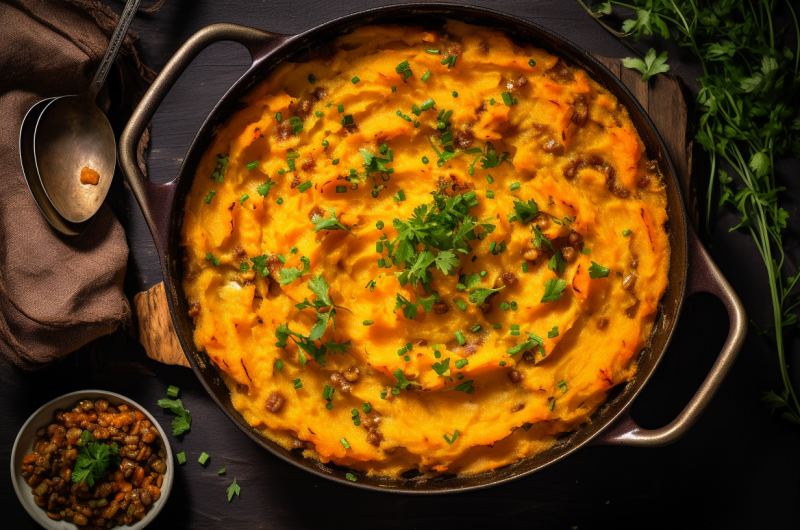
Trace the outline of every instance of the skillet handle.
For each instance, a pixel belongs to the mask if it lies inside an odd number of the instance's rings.
[[[199,53],[212,44],[226,40],[237,42],[245,46],[249,51],[254,65],[264,59],[269,53],[286,40],[288,36],[268,32],[244,26],[226,23],[221,23],[208,26],[198,31],[180,47],[159,74],[135,109],[119,140],[119,162],[123,173],[142,211],[161,254],[165,253],[171,208],[177,187],[177,178],[165,184],[157,184],[150,182],[140,169],[137,162],[137,148],[139,141],[157,109],[179,77]]]
[[[730,321],[729,334],[717,359],[703,383],[689,402],[676,419],[662,428],[649,430],[640,427],[633,419],[628,408],[608,432],[603,433],[595,440],[595,444],[647,447],[659,447],[673,443],[685,435],[699,417],[711,400],[733,364],[743,344],[747,332],[746,317],[743,306],[737,295],[711,259],[693,229],[689,228],[689,270],[686,295],[703,291],[712,294],[721,300],[728,313]]]

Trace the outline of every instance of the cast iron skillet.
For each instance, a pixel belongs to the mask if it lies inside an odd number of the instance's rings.
[[[416,3],[372,9],[337,19],[298,35],[287,36],[231,24],[214,24],[199,31],[183,45],[164,68],[134,112],[120,139],[120,164],[154,237],[162,268],[173,323],[190,365],[211,396],[234,423],[264,448],[288,462],[323,477],[359,488],[408,493],[427,494],[464,491],[505,483],[547,467],[589,443],[655,447],[673,443],[689,430],[716,391],[741,349],[746,330],[744,309],[734,291],[713,263],[688,224],[676,174],[660,136],[639,103],[611,72],[585,51],[548,30],[525,20],[490,10],[459,5]],[[182,289],[180,234],[184,202],[197,166],[217,130],[237,109],[239,100],[281,62],[301,59],[310,47],[327,42],[348,31],[364,25],[388,23],[439,26],[446,17],[503,31],[517,41],[532,43],[584,69],[625,104],[651,158],[658,161],[667,189],[671,256],[668,290],[661,301],[659,315],[648,347],[641,353],[637,375],[632,381],[616,389],[588,423],[560,439],[554,447],[534,457],[494,471],[472,476],[442,476],[427,480],[410,472],[403,480],[371,478],[359,474],[356,484],[345,479],[346,469],[303,458],[298,452],[286,451],[249,426],[231,404],[229,391],[212,362],[193,343],[193,326]],[[242,43],[250,52],[253,64],[211,111],[192,143],[177,177],[167,184],[155,184],[146,179],[137,165],[136,146],[153,114],[181,73],[204,48],[223,39]],[[668,346],[686,296],[703,290],[720,298],[730,315],[730,333],[716,362],[694,397],[675,420],[663,428],[652,430],[640,428],[629,415],[630,405],[652,374]]]

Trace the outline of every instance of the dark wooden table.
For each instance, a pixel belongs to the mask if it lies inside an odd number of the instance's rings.
[[[170,439],[176,452],[186,451],[188,462],[178,469],[170,500],[151,528],[238,528],[466,528],[511,526],[529,528],[797,528],[800,499],[800,429],[770,416],[757,399],[763,391],[779,385],[776,355],[769,340],[751,333],[732,372],[698,424],[681,441],[662,449],[588,447],[559,464],[515,483],[472,493],[427,498],[363,492],[318,479],[268,454],[230,423],[188,369],[161,365],[146,358],[140,345],[121,331],[88,345],[57,364],[30,375],[0,364],[0,400],[5,414],[0,426],[0,462],[7,470],[12,442],[21,424],[41,404],[61,394],[82,388],[101,388],[121,392],[150,409],[166,427],[172,419],[155,405],[170,383],[181,387],[181,397],[194,416],[193,430],[180,439]],[[214,22],[234,22],[283,33],[297,33],[335,17],[388,2],[358,0],[287,2],[169,0],[159,13],[138,15],[132,26],[141,36],[139,47],[143,61],[157,71],[194,31]],[[198,127],[216,101],[249,64],[247,52],[236,44],[220,43],[202,53],[175,86],[155,117],[148,167],[155,182],[172,180]],[[674,342],[657,373],[633,408],[634,416],[644,428],[660,427],[672,420],[699,386],[723,342],[728,320],[718,300],[699,294],[686,306]],[[592,52],[614,57],[630,56],[630,52],[592,20],[577,3],[564,0],[484,0],[471,2],[504,11],[539,23]],[[739,293],[753,319],[768,324],[770,312],[763,267],[748,235],[727,232],[735,217],[726,212],[712,226],[713,257]],[[137,205],[118,172],[109,201],[126,230],[131,251],[125,286],[128,297],[162,280],[153,244]],[[3,529],[36,528],[15,498],[9,479],[0,481]],[[697,89],[698,66],[674,46],[657,43],[657,49],[669,48],[671,71],[687,80],[688,100]],[[784,181],[800,172],[800,165],[796,160],[778,162]],[[224,491],[235,476],[243,491],[229,505]],[[790,359],[799,352],[796,332],[788,332]],[[196,462],[201,450],[212,456],[206,468]],[[695,173],[703,173],[702,152],[695,152]],[[111,115],[120,131],[126,116]],[[797,197],[800,185],[794,183],[791,196]],[[227,476],[216,475],[221,467],[227,468]],[[796,223],[797,206],[789,208]],[[110,2],[118,13],[122,5]]]

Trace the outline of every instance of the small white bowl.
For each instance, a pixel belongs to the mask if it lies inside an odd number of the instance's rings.
[[[80,527],[71,522],[53,520],[48,517],[45,510],[35,504],[27,479],[20,474],[23,458],[32,451],[37,431],[53,422],[56,410],[70,410],[79,401],[85,399],[95,400],[104,399],[114,406],[127,404],[144,414],[159,431],[166,453],[167,468],[162,485],[160,498],[152,504],[145,517],[140,521],[130,526],[118,528],[139,530],[147,526],[158,514],[165,504],[170,494],[174,472],[173,456],[166,432],[149,412],[137,403],[119,394],[100,390],[84,390],[66,394],[47,403],[30,416],[19,432],[14,443],[11,455],[11,475],[15,491],[22,505],[35,521],[48,530],[74,530]]]

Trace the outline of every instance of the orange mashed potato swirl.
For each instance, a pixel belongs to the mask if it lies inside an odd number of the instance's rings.
[[[439,31],[397,26],[361,27],[301,62],[282,64],[244,99],[243,106],[219,132],[199,165],[186,206],[181,236],[185,252],[184,287],[195,323],[194,342],[225,373],[234,406],[250,424],[288,449],[304,448],[304,455],[377,475],[397,477],[404,472],[475,474],[546,451],[560,435],[590,420],[611,389],[635,375],[637,354],[645,347],[666,285],[669,260],[665,190],[655,164],[650,162],[624,106],[583,71],[538,48],[514,43],[503,33],[451,21]]]

